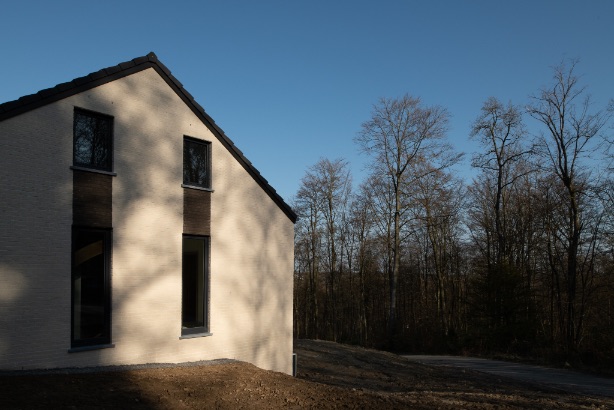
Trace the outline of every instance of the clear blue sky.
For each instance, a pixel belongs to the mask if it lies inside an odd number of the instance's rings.
[[[550,82],[551,68],[565,58],[581,58],[578,70],[598,105],[603,106],[614,96],[614,0],[498,1],[494,0],[404,1],[296,1],[156,1],[45,1],[4,1],[0,10],[0,102],[6,102],[153,51],[287,201],[296,193],[305,170],[322,157],[348,159],[356,183],[364,178],[363,168],[368,159],[359,154],[352,140],[380,97],[420,96],[426,104],[445,106],[453,116],[448,135],[453,144],[470,155],[476,148],[468,139],[469,130],[485,99],[490,96],[525,105],[528,96]],[[469,179],[471,172],[460,170]]]

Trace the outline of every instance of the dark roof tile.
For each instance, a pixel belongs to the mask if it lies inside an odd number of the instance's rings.
[[[54,88],[50,88],[39,91],[39,92],[35,94],[41,98],[45,98],[53,95],[58,92],[57,91],[54,86]]]
[[[204,109],[198,102],[194,101],[193,103],[198,110],[204,111]]]
[[[83,77],[75,78],[72,82],[73,84],[77,86],[81,86],[90,82],[91,82],[91,80],[88,75],[87,77]]]
[[[112,75],[121,71],[121,68],[118,66],[112,66],[104,69],[107,74],[108,75]]]
[[[0,108],[1,106],[5,112],[8,112],[20,106],[21,106],[21,104],[18,99],[13,101],[10,101],[1,105],[0,104]]]
[[[192,95],[186,90],[183,87],[181,88],[186,97],[190,100],[194,101],[194,99]]]
[[[129,62],[124,62],[119,64],[119,68],[122,70],[124,70],[135,66],[135,63],[132,61],[127,61]]]
[[[142,56],[144,57],[139,57],[132,60],[132,61],[135,65],[139,65],[148,62],[149,60],[148,56]]]
[[[30,94],[32,95],[28,95],[20,97],[18,100],[22,106],[23,105],[28,104],[33,102],[39,99],[39,97],[35,94]]]
[[[64,82],[66,83],[61,83],[52,88],[56,90],[59,92],[65,91],[74,87],[74,84],[71,82]]]
[[[89,76],[87,76],[93,80],[97,80],[103,78],[107,76],[107,73],[104,71],[106,70],[100,70],[89,74]]]
[[[184,85],[169,72],[167,74],[169,78],[172,82],[178,89],[182,90],[182,92],[187,93],[187,90],[182,86]],[[165,73],[166,75],[166,72]]]
[[[171,73],[169,69],[165,66],[163,64],[159,64],[159,68],[168,76],[169,76],[171,80],[172,80],[176,83],[182,88],[181,83],[178,82]],[[156,59],[155,61],[159,63],[160,62]]]

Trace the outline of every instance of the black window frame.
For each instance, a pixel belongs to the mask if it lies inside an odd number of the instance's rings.
[[[183,186],[196,187],[211,190],[212,188],[212,145],[210,141],[208,141],[184,135],[183,142]],[[203,182],[191,178],[191,174],[187,168],[188,167],[190,158],[187,154],[188,150],[191,147],[195,148],[197,147],[205,150],[204,155],[206,163],[205,166],[206,170],[205,181]]]
[[[109,172],[113,172],[114,162],[114,117],[109,115],[75,107],[73,117],[73,167]],[[105,139],[107,144],[105,144],[107,153],[104,163],[93,163],[90,161],[79,161],[77,154],[78,129],[77,124],[77,116],[83,116],[100,121],[108,122],[108,135]]]
[[[71,348],[96,347],[106,347],[111,345],[112,335],[112,325],[111,321],[112,317],[111,277],[112,259],[112,229],[108,228],[97,228],[77,226],[72,226],[71,261],[71,344]],[[103,294],[102,296],[104,312],[104,332],[101,336],[84,339],[75,339],[75,279],[77,267],[75,261],[75,256],[78,244],[76,237],[80,233],[97,233],[102,234],[103,248],[104,274]]]
[[[182,283],[181,306],[181,336],[185,337],[203,335],[210,335],[210,258],[210,247],[211,241],[210,236],[200,235],[190,235],[184,234],[182,237]],[[184,260],[186,252],[185,245],[185,240],[195,240],[203,242],[203,280],[202,278],[203,287],[202,291],[203,297],[203,304],[197,307],[201,309],[203,321],[202,326],[185,327],[185,313],[184,311],[186,301],[185,299],[186,293],[184,288],[185,284],[184,276],[185,260]]]

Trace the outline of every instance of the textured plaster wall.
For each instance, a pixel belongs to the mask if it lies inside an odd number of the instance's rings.
[[[62,367],[157,362],[180,362],[222,358],[232,358],[251,362],[262,368],[291,373],[292,330],[293,224],[227,150],[152,68],[0,123],[0,329],[0,368]],[[74,106],[114,116],[114,162],[113,195],[112,338],[115,348],[67,354],[70,343],[70,243],[72,215],[72,121]],[[183,219],[182,149],[184,135],[212,141],[213,180],[211,238],[210,336],[181,340],[181,246]]]

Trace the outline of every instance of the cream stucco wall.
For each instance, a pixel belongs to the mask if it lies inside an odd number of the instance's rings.
[[[179,362],[226,358],[248,361],[262,368],[291,373],[292,333],[293,224],[250,175],[152,68],[23,114],[0,123],[0,284],[0,368],[60,367],[161,362]],[[113,198],[112,329],[113,348],[75,353],[66,352],[70,346],[70,253],[72,209],[72,124],[74,106],[114,116],[114,159]],[[184,134],[212,142],[213,184],[211,226],[210,336],[181,340],[181,247],[183,220],[182,149]]]

